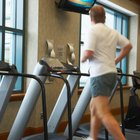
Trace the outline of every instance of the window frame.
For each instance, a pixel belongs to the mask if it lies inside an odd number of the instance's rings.
[[[0,61],[5,61],[5,54],[6,38],[6,34],[8,34],[12,36],[12,40],[11,42],[13,43],[10,49],[14,52],[10,58],[8,59],[12,61],[13,62],[9,64],[14,64],[17,68],[19,73],[22,73],[24,69],[24,57],[25,39],[25,2],[26,0],[21,1],[15,0],[11,1],[11,3],[15,6],[13,6],[15,9],[14,15],[12,15],[14,18],[14,22],[13,27],[6,26],[6,0],[1,0],[0,2],[2,3],[1,10],[0,8],[2,15],[1,13],[0,17],[2,20],[1,24],[0,25],[0,38],[1,36],[0,42],[1,40],[0,49]],[[17,92],[22,92],[23,90],[23,78],[19,77],[18,78],[15,87],[14,91]],[[21,12],[22,10],[21,14],[23,14],[19,16],[18,10],[19,10],[17,6],[20,2],[20,4],[22,3],[24,5],[18,5],[23,7],[22,8]],[[22,22],[21,24],[19,23],[21,18],[20,16],[22,16],[23,17]],[[19,25],[23,25],[20,28]],[[20,49],[20,54],[19,52]],[[20,42],[19,40],[20,38]]]

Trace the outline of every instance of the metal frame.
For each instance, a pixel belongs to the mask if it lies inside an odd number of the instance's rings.
[[[2,71],[1,73],[0,71],[0,75],[3,75],[1,80],[0,83],[0,122],[3,116],[9,101],[11,95],[13,91],[17,78],[17,76],[11,76],[13,75],[9,76],[7,75]],[[16,75],[17,71],[15,68],[12,68],[12,72],[13,74],[15,73]],[[9,71],[5,71],[8,73],[9,75]]]

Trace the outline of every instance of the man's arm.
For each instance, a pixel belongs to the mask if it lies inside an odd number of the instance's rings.
[[[132,48],[132,46],[130,42],[128,45],[123,48],[120,52],[120,54],[116,57],[115,62],[117,65],[126,55],[127,57],[127,55],[130,51]]]
[[[90,50],[85,50],[82,57],[81,62],[85,62],[86,60],[91,58],[92,56],[93,58],[93,54],[94,52]]]

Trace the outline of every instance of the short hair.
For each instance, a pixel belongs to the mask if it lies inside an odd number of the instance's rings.
[[[105,15],[105,11],[103,7],[98,5],[99,6],[94,6],[90,9],[89,14],[92,22],[93,21],[96,23],[105,23],[105,20],[106,16]]]

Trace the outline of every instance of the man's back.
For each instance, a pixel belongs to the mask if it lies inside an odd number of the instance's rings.
[[[107,73],[114,72],[116,73],[115,56],[116,58],[116,49],[117,45],[120,45],[122,47],[129,43],[127,39],[120,35],[117,31],[106,26],[106,25],[102,23],[97,23],[99,24],[92,25],[90,30],[89,33],[86,44],[87,50],[92,50],[94,53],[93,57],[90,60],[89,58],[90,66],[91,76],[93,77]]]
[[[116,54],[116,47],[118,40],[118,33],[114,30],[109,28],[105,25],[103,23],[99,23],[97,24],[92,26],[89,34],[87,44],[86,44],[88,48],[91,48],[94,53],[93,58],[89,60],[90,64],[91,72],[93,77],[96,76],[111,72],[116,72],[115,60]]]

